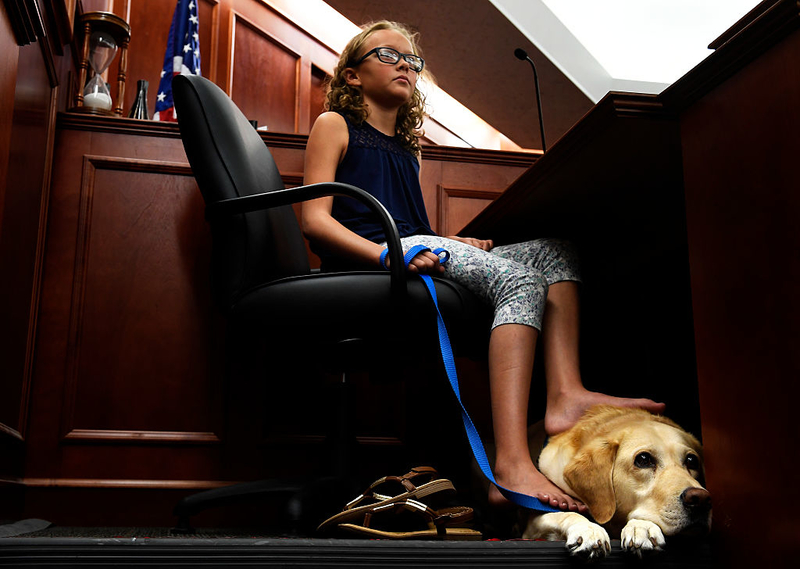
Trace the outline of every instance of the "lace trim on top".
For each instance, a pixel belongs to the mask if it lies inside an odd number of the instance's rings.
[[[413,155],[398,142],[397,138],[388,136],[374,128],[373,126],[366,122],[359,126],[354,125],[347,119],[350,133],[350,144],[355,146],[367,148],[376,148],[406,158]]]

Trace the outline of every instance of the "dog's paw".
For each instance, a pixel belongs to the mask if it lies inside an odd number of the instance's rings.
[[[660,527],[652,522],[634,519],[629,521],[623,529],[621,533],[621,546],[624,551],[635,554],[640,558],[644,555],[653,552],[661,551],[665,543],[664,535]]]
[[[611,547],[610,543],[610,539],[606,531],[598,525],[588,521],[572,524],[567,531],[566,538],[566,545],[567,549],[572,556],[583,558],[587,560],[592,560],[604,558],[610,551]]]

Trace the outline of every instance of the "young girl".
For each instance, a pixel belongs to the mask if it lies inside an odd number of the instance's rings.
[[[424,207],[419,178],[421,162],[419,139],[425,101],[415,86],[425,66],[413,36],[403,25],[384,21],[367,26],[344,48],[327,94],[327,110],[317,120],[309,136],[305,159],[305,184],[338,181],[364,188],[385,205],[397,223],[404,251],[417,244],[449,250],[451,260],[443,266],[430,251],[416,255],[408,269],[412,272],[438,274],[463,285],[495,307],[489,350],[490,391],[496,450],[495,475],[498,483],[511,490],[537,497],[543,502],[564,510],[585,511],[584,505],[552,484],[533,466],[527,443],[527,411],[536,341],[542,336],[547,393],[545,429],[551,435],[571,427],[588,407],[601,403],[663,411],[664,405],[645,399],[622,399],[588,391],[582,385],[578,362],[578,274],[575,256],[568,243],[555,240],[541,240],[494,248],[492,241],[453,236],[440,238],[432,231]],[[382,230],[368,210],[353,200],[325,197],[303,204],[303,230],[328,267],[338,265],[380,267],[380,255],[385,247]],[[505,500],[493,487],[491,502],[499,504]]]

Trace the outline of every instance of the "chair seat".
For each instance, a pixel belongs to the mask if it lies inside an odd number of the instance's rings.
[[[394,307],[390,291],[390,274],[376,271],[358,271],[342,273],[321,273],[283,278],[252,289],[241,296],[233,305],[228,314],[237,327],[245,327],[251,332],[306,339],[315,342],[337,342],[354,338],[373,340],[378,344],[394,338],[407,340],[417,338],[421,342],[438,342],[434,307],[422,279],[409,277],[407,301],[403,307]],[[491,321],[490,308],[459,284],[440,278],[434,278],[440,312],[444,318],[455,353],[485,353]]]

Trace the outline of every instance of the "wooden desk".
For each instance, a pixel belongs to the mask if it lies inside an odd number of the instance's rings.
[[[677,113],[670,113],[657,97],[611,93],[484,211],[465,227],[461,234],[493,238],[501,244],[546,236],[569,237],[580,249],[584,274],[582,337],[582,370],[587,385],[622,395],[647,396],[668,402],[671,416],[696,433],[699,429],[682,177],[680,137]]]
[[[714,498],[715,527],[712,533],[721,567],[788,567],[800,532],[794,451],[800,433],[795,419],[800,398],[800,305],[796,288],[800,278],[800,196],[796,164],[800,148],[800,9],[795,1],[764,2],[714,44],[717,51],[659,97],[609,95],[487,209],[467,226],[464,232],[510,241],[558,233],[575,239],[585,254],[587,305],[584,358],[588,369],[601,371],[611,387],[634,377],[672,397],[667,414],[676,415],[674,403],[696,374],[708,486]],[[671,366],[673,375],[663,372],[662,366]],[[684,397],[698,396],[690,387]],[[631,302],[630,295],[637,294],[641,302]]]

